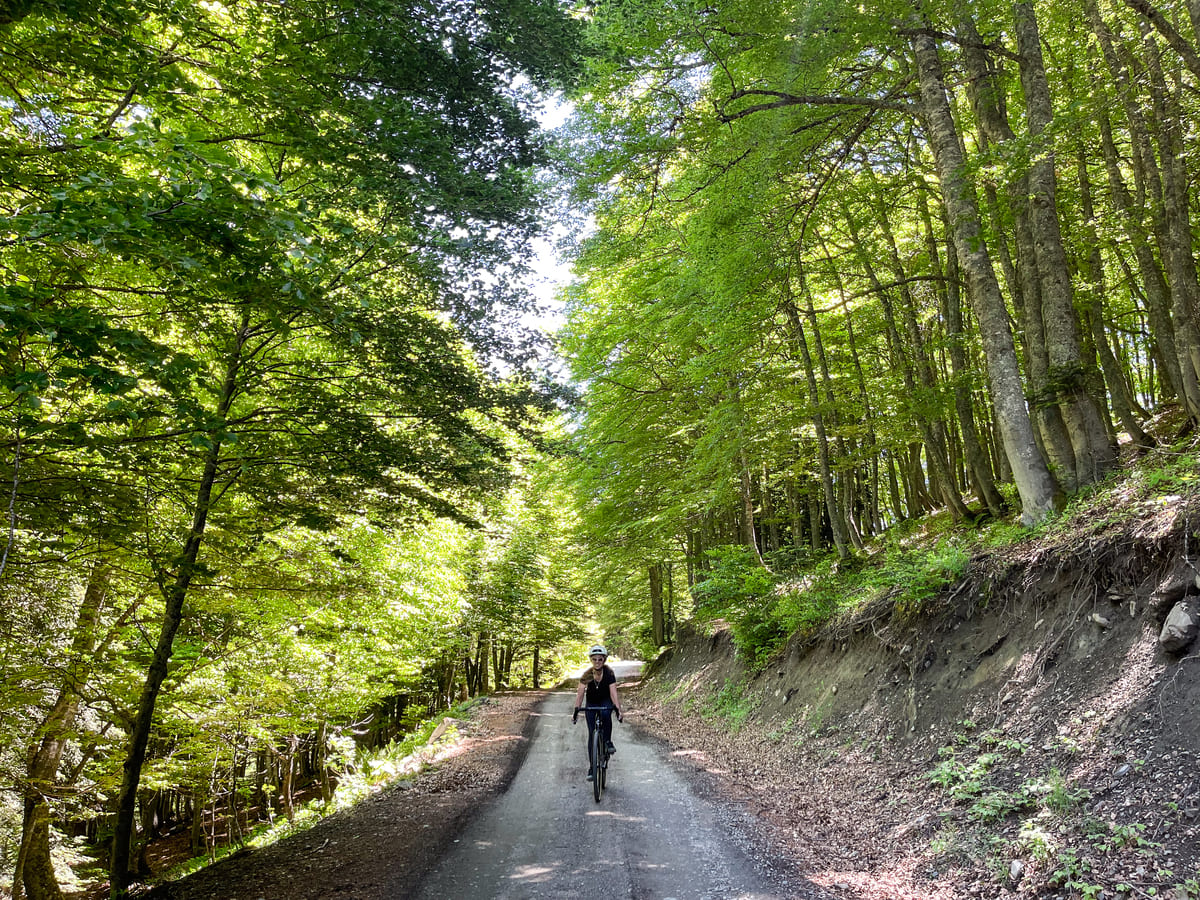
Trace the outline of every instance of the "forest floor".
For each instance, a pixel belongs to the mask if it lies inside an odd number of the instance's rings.
[[[182,880],[160,886],[142,896],[162,900],[376,900],[407,897],[480,807],[504,791],[524,758],[534,720],[530,714],[546,695],[543,690],[493,694],[459,723],[456,738],[439,747],[427,770],[317,823],[313,827],[264,848],[238,852]]]
[[[1100,515],[973,563],[969,576],[920,621],[880,613],[882,602],[815,638],[794,641],[765,667],[750,671],[737,656],[725,631],[686,632],[638,686],[625,687],[626,723],[659,740],[701,794],[744,806],[781,862],[833,896],[853,900],[950,900],[954,898],[1097,898],[1107,900],[1200,898],[1200,653],[1167,654],[1158,646],[1158,630],[1175,598],[1200,603],[1189,543],[1200,516],[1200,497],[1147,504],[1142,515],[1108,525]],[[476,811],[503,791],[523,759],[542,692],[497,694],[474,710],[428,771],[269,848],[240,853],[151,895],[162,900],[337,898],[364,900],[408,897]]]
[[[1063,865],[1061,856],[1021,859],[1014,836],[931,786],[929,774],[937,759],[902,748],[884,753],[869,739],[847,744],[836,731],[800,742],[781,741],[777,732],[751,722],[736,730],[696,714],[695,709],[633,686],[625,688],[626,722],[661,740],[665,751],[687,768],[698,792],[744,806],[761,825],[761,840],[788,858],[784,862],[830,894],[850,900],[942,900],[977,897],[1188,897],[1184,883],[1196,874],[1196,743],[1185,751],[1159,741],[1152,723],[1130,730],[1125,753],[1099,741],[1071,751],[1073,769],[1095,772],[1094,785],[1072,784],[1077,795],[1090,790],[1088,809],[1098,830],[1104,808],[1120,810],[1129,825],[1124,840],[1109,830],[1095,831],[1073,870],[1052,887],[1050,868]],[[409,781],[268,848],[238,853],[180,882],[158,888],[150,896],[163,900],[284,900],[288,898],[399,899],[410,895],[474,813],[504,790],[524,756],[534,710],[546,692],[498,693],[478,708],[432,767]],[[1077,707],[1042,708],[1045,729],[1058,735],[1058,724],[1078,720]],[[1079,826],[1056,818],[1046,839],[1052,843]]]

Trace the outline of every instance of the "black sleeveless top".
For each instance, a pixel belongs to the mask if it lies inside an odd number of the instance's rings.
[[[609,688],[609,684],[614,684],[616,680],[615,674],[611,668],[605,664],[601,680],[597,682],[594,677],[593,670],[589,669],[580,680],[587,686],[585,704],[589,706],[611,706],[612,704]]]

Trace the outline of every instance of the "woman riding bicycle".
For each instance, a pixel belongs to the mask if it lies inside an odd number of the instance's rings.
[[[601,645],[594,645],[589,651],[591,667],[580,679],[575,700],[576,711],[573,716],[573,722],[577,720],[578,708],[585,705],[583,701],[586,696],[586,707],[604,707],[604,709],[586,709],[585,714],[589,732],[589,771],[588,780],[592,780],[591,737],[598,724],[609,755],[616,752],[611,740],[612,727],[611,714],[615,709],[618,719],[622,720],[622,712],[616,685],[616,673],[606,664],[607,650]]]

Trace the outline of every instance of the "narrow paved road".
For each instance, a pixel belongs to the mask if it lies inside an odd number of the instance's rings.
[[[539,708],[529,754],[507,793],[473,822],[415,896],[428,900],[507,898],[561,898],[565,900],[665,900],[793,898],[811,896],[812,885],[784,885],[755,861],[767,852],[755,847],[750,837],[739,837],[738,815],[699,798],[656,747],[633,728],[614,723],[614,741],[619,751],[611,762],[608,788],[598,804],[587,781],[586,723],[571,724],[573,693],[552,694]]]

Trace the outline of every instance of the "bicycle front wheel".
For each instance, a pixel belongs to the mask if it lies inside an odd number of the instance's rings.
[[[592,780],[594,798],[597,803],[600,801],[604,785],[604,775],[605,769],[602,765],[603,753],[600,724],[598,721],[592,734],[591,747],[591,754],[593,781]]]

